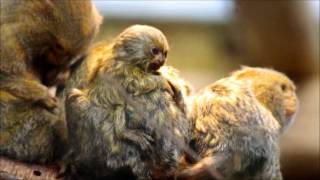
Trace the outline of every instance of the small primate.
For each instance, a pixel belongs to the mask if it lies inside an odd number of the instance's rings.
[[[299,108],[299,104],[298,99],[296,93],[296,88],[294,84],[287,76],[282,73],[270,69],[264,68],[257,68],[243,67],[243,70],[235,71],[232,75],[234,78],[240,81],[248,81],[251,85],[252,90],[255,96],[262,105],[269,110],[280,125],[280,134],[283,134],[293,122],[297,113]]]
[[[56,153],[55,149],[62,149],[65,147],[59,142],[66,142],[67,136],[63,107],[63,103],[56,99],[55,95],[49,92],[49,87],[54,87],[63,84],[68,77],[69,72],[69,68],[86,50],[92,40],[98,29],[101,19],[95,8],[89,0],[76,1],[68,0],[64,1],[52,0],[30,0],[26,1],[16,0],[1,1],[1,33],[0,54],[1,58],[0,71],[0,155],[19,160],[29,162],[40,163],[49,162],[56,158]]]
[[[222,79],[206,87],[194,96],[194,100],[192,113],[192,120],[194,124],[193,135],[191,145],[202,159],[178,173],[178,178],[185,179],[257,179],[261,180],[282,179],[280,168],[278,140],[283,131],[288,127],[298,109],[297,105],[298,101],[296,96],[294,84],[283,74],[270,69],[260,68],[250,68],[246,67],[241,70],[234,72],[230,77]]]
[[[93,47],[80,66],[76,69],[66,85],[66,110],[71,150],[68,160],[75,171],[96,177],[104,177],[110,175],[119,170],[127,168],[137,179],[165,178],[174,172],[177,160],[183,150],[183,146],[188,142],[191,135],[190,124],[184,112],[184,106],[182,93],[177,86],[164,77],[159,70],[165,64],[169,48],[167,40],[163,33],[154,27],[143,25],[134,25],[125,30],[108,45],[102,43]]]

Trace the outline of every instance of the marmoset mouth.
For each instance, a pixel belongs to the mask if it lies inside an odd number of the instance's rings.
[[[150,71],[155,71],[159,69],[164,65],[165,61],[166,60],[155,60],[151,62],[150,62],[147,69]]]

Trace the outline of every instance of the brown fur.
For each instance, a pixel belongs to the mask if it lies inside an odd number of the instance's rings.
[[[165,36],[158,29],[144,25],[135,25],[128,28],[108,45],[99,44],[94,47],[83,62],[72,75],[66,86],[66,107],[68,123],[73,152],[71,158],[72,164],[76,166],[78,170],[100,176],[106,175],[117,170],[127,167],[140,179],[148,179],[152,176],[157,177],[161,176],[165,177],[175,169],[177,158],[182,151],[179,143],[185,144],[190,136],[190,127],[183,112],[186,107],[181,107],[174,97],[181,98],[181,93],[177,87],[160,74],[159,69],[163,64],[169,47]]]
[[[16,0],[10,0],[8,1],[1,1],[1,39],[0,54],[1,58],[0,69],[0,110],[1,114],[0,121],[0,154],[15,159],[31,162],[47,162],[54,159],[56,152],[56,148],[63,149],[63,147],[58,145],[66,140],[66,129],[63,109],[61,104],[54,96],[49,93],[48,87],[63,84],[68,77],[70,65],[74,63],[86,50],[97,30],[100,23],[100,17],[89,0],[76,1],[68,0],[63,1],[59,0],[30,0],[26,1]]]
[[[294,84],[283,74],[273,70],[262,68],[250,68],[246,67],[241,70],[234,72],[230,77],[222,79],[208,86],[198,93],[194,98],[192,114],[192,120],[194,123],[194,139],[193,147],[202,159],[198,162],[188,167],[179,174],[179,178],[184,179],[198,179],[198,177],[212,179],[282,179],[280,169],[278,140],[283,131],[287,128],[298,108],[298,104]]]

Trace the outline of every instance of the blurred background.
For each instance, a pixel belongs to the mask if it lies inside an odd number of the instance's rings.
[[[168,63],[180,70],[181,76],[193,84],[196,90],[223,77],[228,75],[231,71],[239,69],[240,65],[270,67],[285,73],[294,80],[298,88],[298,94],[300,101],[300,110],[295,123],[281,139],[281,157],[282,169],[285,179],[320,179],[319,158],[319,5],[319,0],[285,0],[281,1],[271,0],[252,1],[240,0],[184,1],[111,1],[93,0],[98,9],[104,16],[104,22],[96,41],[111,40],[125,28],[134,24],[145,24],[152,25],[162,30],[168,38],[171,48]]]

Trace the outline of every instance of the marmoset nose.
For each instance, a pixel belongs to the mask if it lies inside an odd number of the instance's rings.
[[[162,55],[158,55],[148,66],[148,70],[155,71],[159,69],[159,68],[165,64],[166,58]]]
[[[165,61],[166,61],[166,57],[165,56],[161,54],[158,60],[160,66],[164,65]]]

